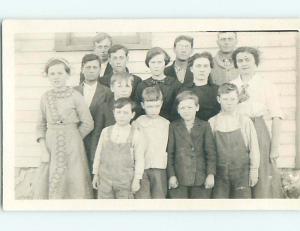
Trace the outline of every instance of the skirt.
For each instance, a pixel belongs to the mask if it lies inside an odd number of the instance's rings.
[[[34,189],[34,199],[89,199],[93,198],[92,187],[88,164],[83,142],[77,126],[72,124],[72,126],[65,126],[59,125],[48,128],[46,135],[46,142],[48,150],[50,154],[50,161],[47,163],[41,163],[41,164],[37,171]]]
[[[270,135],[263,117],[256,117],[252,118],[257,134],[260,153],[260,157],[259,178],[258,182],[252,189],[252,197],[257,199],[262,198],[283,198],[283,189],[281,184],[281,180],[280,173],[276,165],[270,161],[271,141]]]

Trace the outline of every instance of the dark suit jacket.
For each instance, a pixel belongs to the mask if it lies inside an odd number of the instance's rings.
[[[89,107],[93,120],[95,121],[99,113],[99,108],[101,108],[103,104],[104,103],[108,101],[112,94],[109,88],[106,87],[99,83],[97,83],[97,85],[95,93],[91,103]],[[96,148],[98,143],[97,141],[97,144],[92,144],[91,139],[92,135],[93,137],[94,130],[84,138],[84,142],[87,155],[90,169],[91,170]],[[78,86],[74,87],[74,89],[81,93],[83,96],[83,83],[82,83]]]
[[[189,133],[182,119],[176,120],[170,124],[168,147],[167,149],[168,153],[168,165],[167,167],[168,177],[176,176],[180,185],[187,186],[199,186],[203,184],[208,174],[212,174],[215,175],[216,171],[216,148],[211,128],[208,122],[200,120],[196,117],[193,128],[191,129],[191,133]]]
[[[174,60],[173,64],[165,68],[164,72],[166,76],[169,76],[177,79],[178,81],[177,75],[175,69],[175,62]],[[190,69],[189,66],[186,71],[185,78],[184,77],[184,82],[183,82],[184,84],[187,83],[193,82],[193,74]]]

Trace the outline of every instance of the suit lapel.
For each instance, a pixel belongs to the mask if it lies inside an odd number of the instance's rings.
[[[183,140],[187,141],[189,144],[193,145],[192,138],[191,140],[191,135],[188,131],[185,125],[183,120],[181,119],[179,123],[177,125],[179,129],[180,132],[178,133],[181,135],[182,139]]]
[[[95,110],[97,103],[101,97],[103,93],[103,91],[101,86],[98,82],[97,84],[94,96],[93,97],[89,108],[92,113]]]
[[[110,75],[112,75],[113,71],[113,70],[109,62],[108,62],[105,70],[103,76]]]

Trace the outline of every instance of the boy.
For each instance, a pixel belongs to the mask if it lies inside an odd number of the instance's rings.
[[[130,97],[132,92],[134,78],[126,72],[121,74],[113,74],[111,81],[111,88],[112,94],[108,100],[97,107],[96,115],[94,118],[94,129],[91,144],[92,149],[94,154],[96,149],[100,136],[102,130],[106,127],[112,125],[116,122],[113,114],[114,104],[118,99],[123,97],[128,98]],[[135,114],[133,119],[137,118],[141,113],[142,108],[136,104],[135,109]]]
[[[257,135],[253,124],[250,118],[237,113],[236,110],[239,100],[239,94],[236,85],[229,83],[224,83],[219,87],[217,99],[221,106],[221,112],[209,120],[209,122],[213,131],[217,149],[217,169],[216,180],[213,195],[214,198],[251,198],[251,192],[250,187],[254,187],[258,180],[258,172],[260,157]]]
[[[119,98],[114,103],[114,107],[113,112],[116,123],[113,125],[106,128],[102,131],[96,152],[93,167],[93,187],[98,190],[98,199],[132,199],[135,192],[139,190],[140,186],[140,180],[142,179],[144,168],[144,161],[145,143],[142,135],[138,130],[133,128],[130,124],[131,119],[134,117],[134,102],[127,98]]]
[[[170,198],[196,198],[209,199],[211,195],[211,189],[214,185],[214,176],[216,172],[216,149],[212,132],[209,123],[201,120],[196,117],[196,113],[199,109],[199,99],[192,91],[184,91],[176,97],[177,109],[181,119],[175,121],[170,124],[168,147],[168,168],[167,166],[169,181],[169,194]]]
[[[159,115],[163,102],[163,96],[158,86],[144,88],[142,95],[142,106],[146,114],[141,116],[134,122],[134,126],[140,129],[143,133],[147,141],[148,147],[145,153],[145,168],[143,177],[141,183],[141,189],[134,196],[139,199],[162,198],[166,198],[167,188],[167,178],[166,174],[167,160],[167,154],[166,150],[167,146],[169,129],[169,121]]]

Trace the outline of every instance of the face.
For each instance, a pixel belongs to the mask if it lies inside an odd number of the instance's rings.
[[[126,104],[121,108],[115,108],[114,111],[114,116],[117,124],[121,126],[128,125],[133,117],[134,117],[135,113],[133,112],[130,104]]]
[[[159,101],[146,101],[142,102],[142,106],[145,111],[146,115],[151,117],[155,117],[159,115],[162,105],[162,101],[158,100]]]
[[[226,53],[232,53],[235,48],[237,44],[237,41],[236,34],[232,32],[228,32],[226,33],[220,33],[218,36],[218,38],[217,43],[221,52]]]
[[[218,96],[217,99],[221,106],[222,111],[227,112],[231,112],[235,111],[236,108],[239,101],[238,96],[236,91],[232,91],[232,92],[225,94],[221,94],[221,96]]]
[[[114,71],[114,72],[119,73],[125,72],[128,58],[124,50],[121,49],[115,52],[116,53],[111,53],[110,56],[109,61]]]
[[[66,86],[66,83],[68,76],[69,78],[69,74],[66,72],[65,67],[63,64],[57,64],[50,67],[49,67],[47,75],[49,78],[51,85],[55,88],[60,88]]]
[[[99,42],[95,42],[95,46],[94,50],[96,54],[100,57],[101,61],[102,62],[106,62],[108,59],[108,51],[112,44],[111,43],[109,39],[107,38]]]
[[[183,120],[188,121],[193,121],[195,118],[196,113],[199,109],[199,105],[196,105],[194,100],[192,99],[187,99],[180,102],[177,109],[179,114]]]
[[[191,68],[192,73],[193,71],[194,81],[196,82],[200,82],[206,84],[207,84],[208,80],[208,77],[211,71],[210,62],[207,58],[201,57],[194,61],[193,65]]]
[[[175,47],[174,48],[174,53],[176,54],[176,58],[182,61],[184,61],[188,60],[188,59],[192,53],[193,49],[192,48],[191,43],[185,40],[179,40],[181,41],[177,42]]]
[[[93,81],[97,80],[98,77],[100,73],[100,65],[98,60],[94,60],[86,62],[82,68],[82,72],[84,75],[85,76],[85,80],[89,81]]]
[[[123,80],[125,81],[116,81],[113,85],[111,89],[114,94],[115,98],[116,99],[124,97],[129,98],[131,96],[132,90],[132,85],[130,81],[129,81]]]
[[[161,75],[164,71],[165,65],[165,59],[164,61],[165,56],[164,54],[160,54],[153,57],[153,58],[149,60],[149,67],[152,74],[152,75],[157,76]]]
[[[255,60],[253,55],[247,52],[242,52],[237,54],[236,59],[237,66],[239,70],[241,75],[245,75],[254,73],[255,72],[257,67],[255,63]]]

